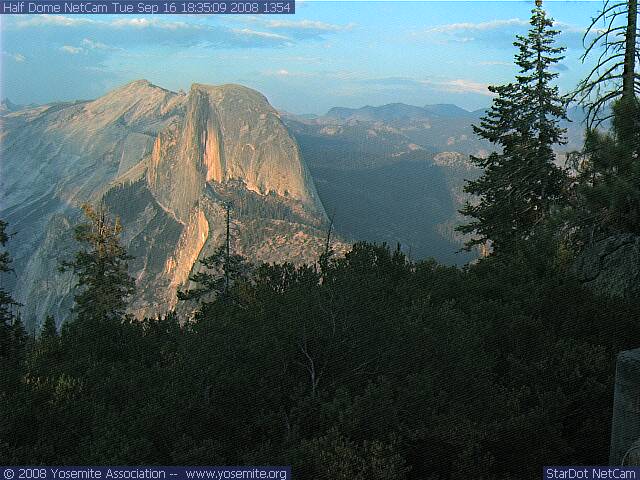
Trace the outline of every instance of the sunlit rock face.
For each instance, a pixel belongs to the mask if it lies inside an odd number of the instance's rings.
[[[147,175],[148,182],[156,199],[179,219],[184,221],[194,203],[202,193],[206,182],[224,183],[229,180],[240,180],[250,190],[262,194],[272,193],[298,201],[308,209],[321,214],[323,210],[308,172],[301,160],[296,142],[289,135],[278,114],[260,93],[237,85],[212,86],[193,85],[189,94],[183,101],[184,116],[170,124],[158,136],[153,147]]]
[[[132,302],[132,311],[139,315],[153,315],[175,306],[175,289],[184,285],[200,258],[217,248],[224,232],[224,202],[232,201],[235,249],[256,261],[271,260],[313,261],[322,247],[325,212],[295,142],[266,98],[257,92],[238,85],[211,86],[194,84],[188,93],[174,93],[141,80],[123,86],[94,101],[81,101],[0,112],[0,217],[10,222],[10,230],[16,233],[9,242],[16,273],[9,285],[17,299],[25,304],[21,313],[30,326],[39,325],[46,314],[53,313],[59,322],[66,318],[72,301],[72,277],[58,273],[59,260],[70,257],[76,248],[71,228],[80,220],[79,207],[83,202],[103,202],[116,215],[120,216],[125,229],[123,238],[134,258],[130,266],[139,290]]]

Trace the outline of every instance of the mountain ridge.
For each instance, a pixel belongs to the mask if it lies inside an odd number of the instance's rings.
[[[473,117],[473,113],[453,104],[436,104],[421,106],[412,105],[398,102],[374,106],[368,105],[356,108],[340,107],[334,107],[328,110],[326,114],[320,117],[328,119],[333,118],[343,120],[378,121],[389,121],[405,119],[428,118],[429,116],[436,115],[445,117],[450,116],[461,115]]]

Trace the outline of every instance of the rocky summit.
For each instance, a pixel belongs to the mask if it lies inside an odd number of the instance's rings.
[[[225,229],[225,203],[232,203],[233,249],[255,261],[314,261],[322,250],[326,215],[296,142],[289,134],[278,114],[259,92],[237,85],[193,85],[188,93],[175,93],[141,80],[123,86],[96,100],[61,103],[0,112],[0,217],[8,221],[14,235],[10,244],[16,273],[9,286],[18,301],[39,298],[39,303],[29,302],[21,314],[30,327],[40,324],[47,314],[54,314],[59,323],[68,316],[73,300],[73,278],[58,271],[61,260],[69,258],[78,247],[73,238],[73,226],[82,220],[79,208],[85,202],[105,204],[112,214],[120,218],[124,228],[123,240],[134,258],[129,265],[138,285],[131,311],[138,316],[158,314],[176,306],[176,290],[187,284],[189,275],[199,266],[198,260],[212,253],[223,241]]]

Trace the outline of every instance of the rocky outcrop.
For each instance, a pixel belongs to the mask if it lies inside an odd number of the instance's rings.
[[[244,207],[235,212],[237,249],[254,259],[312,261],[319,254],[310,246],[320,245],[325,212],[297,145],[264,95],[239,85],[210,86],[194,84],[188,94],[171,92],[142,80],[123,86],[94,101],[53,104],[6,113],[0,119],[0,217],[7,220],[16,234],[9,243],[17,275],[8,286],[24,305],[22,314],[28,324],[39,324],[47,313],[54,313],[59,321],[64,318],[72,301],[72,279],[58,274],[59,262],[75,250],[71,227],[80,220],[79,207],[83,202],[104,202],[113,214],[121,218],[125,233],[123,239],[134,259],[130,266],[137,283],[137,293],[132,303],[132,312],[151,316],[175,305],[175,290],[187,280],[198,260],[216,249],[224,232],[224,210],[221,203],[238,198]]]
[[[640,296],[640,237],[630,234],[612,236],[597,243],[583,252],[577,260],[574,268],[578,278],[583,284],[597,292],[616,297],[630,298]]]

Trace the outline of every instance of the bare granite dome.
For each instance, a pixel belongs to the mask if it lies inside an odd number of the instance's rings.
[[[17,233],[9,244],[17,275],[9,289],[32,310],[22,312],[28,323],[40,322],[48,312],[55,314],[59,321],[68,314],[73,279],[58,272],[59,260],[78,248],[73,239],[73,227],[79,220],[79,206],[85,202],[104,202],[122,219],[125,230],[124,240],[135,259],[130,266],[139,290],[134,302],[137,312],[152,313],[175,304],[175,289],[186,281],[199,258],[218,247],[224,227],[224,195],[239,196],[244,206],[244,218],[238,218],[238,251],[255,260],[288,260],[291,253],[299,260],[312,260],[322,244],[320,227],[326,215],[296,143],[267,99],[256,91],[237,85],[214,86],[194,84],[187,94],[171,92],[141,79],[124,85],[95,100],[58,103],[23,109],[0,116],[0,218],[6,219]]]
[[[184,114],[179,121],[173,122],[158,135],[154,144],[147,174],[148,182],[158,201],[180,219],[184,219],[202,192],[206,182],[223,183],[230,180],[242,181],[249,190],[262,194],[272,193],[297,200],[311,210],[322,213],[323,209],[308,171],[301,159],[298,147],[281,121],[279,115],[269,104],[265,97],[256,91],[237,85],[213,86],[194,84],[183,101]]]

